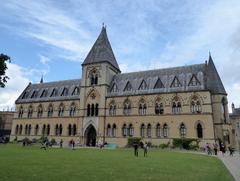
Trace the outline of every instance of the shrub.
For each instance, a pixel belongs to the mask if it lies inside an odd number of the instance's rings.
[[[174,138],[173,141],[173,147],[175,148],[177,147],[189,150],[189,149],[194,148],[190,146],[192,142],[196,142],[197,144],[195,145],[198,145],[198,143],[196,139],[184,138]]]
[[[56,145],[57,143],[55,139],[53,137],[50,142],[52,146],[53,145]]]
[[[133,137],[135,138],[128,138],[127,148],[128,147],[133,147],[134,144],[136,144],[140,145],[141,143],[141,138]]]
[[[163,144],[165,143],[161,144],[160,143],[159,148],[164,149],[169,147],[169,144]]]

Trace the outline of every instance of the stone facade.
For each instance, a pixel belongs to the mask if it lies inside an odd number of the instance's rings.
[[[163,143],[171,142],[173,138],[197,138],[202,146],[207,142],[222,141],[227,145],[232,144],[232,128],[228,118],[227,99],[227,94],[210,55],[208,62],[201,64],[171,68],[129,73],[121,73],[110,44],[107,37],[106,28],[104,27],[82,65],[82,79],[44,83],[42,81],[38,84],[29,84],[16,101],[16,105],[17,111],[14,118],[11,135],[11,139],[16,138],[21,139],[28,137],[32,139],[47,136],[49,139],[54,138],[58,143],[61,139],[67,144],[69,140],[74,139],[84,145],[93,146],[100,142],[114,143],[120,146],[125,146],[129,137],[142,137],[144,141],[150,141],[156,145]]]
[[[233,135],[235,135],[234,139],[234,143],[233,146],[236,150],[240,150],[240,108],[235,108],[235,106],[236,105],[232,104],[232,113],[230,115],[230,120],[232,124],[233,130]]]
[[[0,137],[4,136],[5,137],[9,137],[11,133],[12,125],[13,118],[14,116],[14,112],[12,111],[0,111]]]

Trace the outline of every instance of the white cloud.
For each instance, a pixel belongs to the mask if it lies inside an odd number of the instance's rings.
[[[0,89],[0,110],[4,110],[3,109],[7,110],[8,108],[10,109],[14,107],[15,101],[26,87],[30,81],[27,77],[25,73],[26,73],[26,70],[23,68],[15,64],[11,63],[9,65],[8,63],[8,68],[6,72],[6,76],[7,74],[10,78],[6,84],[6,87]]]

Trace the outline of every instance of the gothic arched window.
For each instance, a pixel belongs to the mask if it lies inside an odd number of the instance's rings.
[[[197,137],[199,138],[203,138],[203,131],[202,126],[199,122],[197,125]]]
[[[33,108],[30,104],[28,111],[28,118],[32,118],[33,110]]]
[[[161,137],[161,130],[159,122],[156,126],[156,137]]]
[[[191,101],[191,112],[194,113],[201,113],[201,105],[199,99],[195,96],[194,96]]]
[[[116,137],[116,124],[113,124],[112,129],[112,136],[115,137]]]
[[[168,125],[165,123],[163,126],[163,136],[164,138],[168,137]]]
[[[38,107],[37,114],[37,118],[41,118],[43,114],[43,109],[42,105],[39,105]]]
[[[97,85],[98,83],[98,75],[95,69],[91,72],[90,79],[90,84],[93,85]]]
[[[50,125],[48,123],[46,133],[49,137],[50,133]]]
[[[148,124],[147,129],[147,137],[151,137],[151,124]]]
[[[124,110],[123,111],[124,115],[130,115],[131,113],[131,104],[129,100],[126,100],[124,103]]]
[[[111,137],[111,132],[112,134],[111,129],[111,125],[109,123],[107,126],[107,136],[110,137]]]
[[[75,136],[77,132],[77,129],[76,124],[73,124],[73,131],[72,132],[73,136]]]
[[[186,135],[186,128],[184,124],[182,123],[181,122],[180,129],[180,135],[181,137],[185,137]]]
[[[139,104],[139,114],[142,115],[146,115],[146,112],[147,108],[146,104],[144,100],[141,100]]]
[[[155,104],[155,114],[159,115],[164,113],[163,103],[159,100],[157,100]]]
[[[35,127],[35,133],[33,134],[38,135],[39,130],[39,126],[38,123]]]
[[[58,111],[58,115],[59,117],[63,117],[64,115],[64,105],[62,104],[60,104]]]
[[[116,106],[114,102],[111,102],[109,106],[109,115],[112,116],[116,115]]]
[[[72,125],[70,123],[68,126],[68,135],[71,136],[72,134]]]
[[[177,114],[181,113],[182,107],[181,108],[181,103],[178,97],[175,97],[172,102],[172,112],[173,114]]]
[[[73,117],[74,115],[75,117],[76,107],[74,103],[73,102],[70,107],[69,114],[69,116]]]
[[[129,124],[129,135],[131,138],[134,134],[134,129],[132,124]]]
[[[125,123],[122,128],[122,133],[125,138],[127,135],[127,127]]]
[[[53,115],[53,107],[51,103],[48,107],[48,117],[52,117]]]
[[[140,128],[140,135],[141,137],[145,137],[145,125],[143,123]]]
[[[18,118],[22,118],[23,116],[24,111],[22,105],[19,110],[18,117]]]

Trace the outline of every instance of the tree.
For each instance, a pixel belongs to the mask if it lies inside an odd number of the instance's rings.
[[[0,54],[0,87],[3,88],[5,87],[5,84],[9,78],[7,75],[5,75],[7,69],[7,65],[6,62],[10,62],[11,61],[10,57],[4,54]]]

